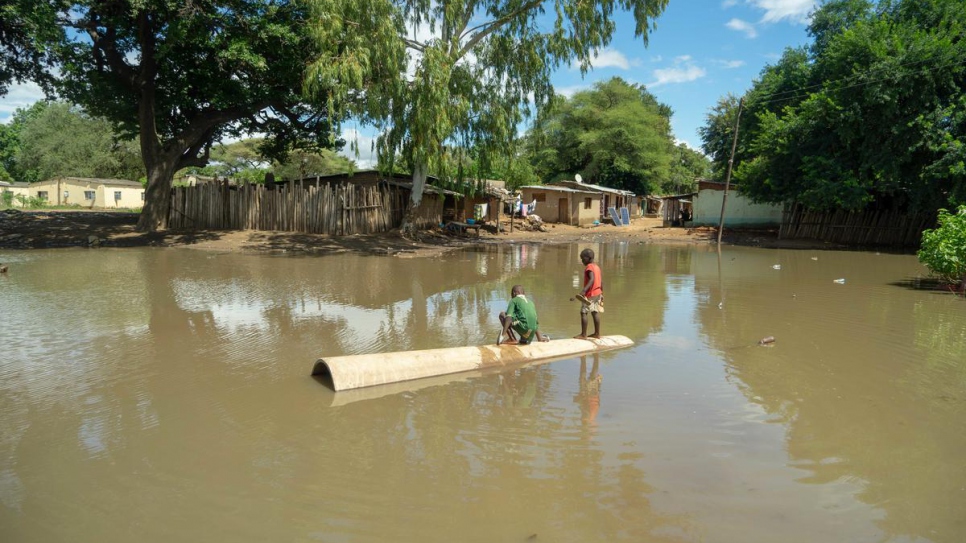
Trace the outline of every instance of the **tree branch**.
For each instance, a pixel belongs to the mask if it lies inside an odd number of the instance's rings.
[[[110,69],[114,72],[133,89],[137,84],[137,74],[133,67],[127,64],[117,48],[115,29],[109,28],[105,36],[97,30],[96,13],[90,18],[84,25],[71,25],[79,30],[86,32],[92,41],[92,52],[95,57],[95,63],[100,66],[105,60]]]
[[[515,18],[519,15],[537,7],[545,0],[532,0],[497,20],[487,22],[470,29],[463,35],[482,29],[475,33],[460,51],[457,58],[461,58],[471,50],[477,43],[497,30]]]

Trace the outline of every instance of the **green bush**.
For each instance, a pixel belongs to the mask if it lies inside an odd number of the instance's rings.
[[[932,272],[943,280],[953,284],[963,282],[966,287],[966,205],[959,207],[956,214],[951,214],[945,209],[939,210],[938,223],[938,228],[924,231],[918,256],[920,262],[927,266]]]

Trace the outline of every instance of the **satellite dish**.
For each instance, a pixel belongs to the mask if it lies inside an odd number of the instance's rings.
[[[582,177],[580,174],[576,174],[575,177],[575,181],[578,183],[582,183]]]

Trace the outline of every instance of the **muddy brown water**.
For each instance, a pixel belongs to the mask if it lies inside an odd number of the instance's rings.
[[[425,260],[347,255],[305,258],[218,254],[183,249],[63,250],[0,253],[10,270],[0,278],[0,542],[323,541],[327,542],[700,541],[714,542],[963,541],[966,527],[966,301],[919,287],[926,272],[913,256],[854,252],[787,251],[726,247],[719,256],[712,248],[614,243],[552,246],[522,245],[463,251]],[[470,345],[492,341],[511,286],[522,283],[536,302],[543,330],[554,338],[575,335],[579,328],[578,304],[569,301],[580,274],[578,254],[587,245],[598,252],[606,289],[603,333],[629,335],[637,344],[629,349],[496,373],[460,375],[336,394],[308,374],[319,356]]]

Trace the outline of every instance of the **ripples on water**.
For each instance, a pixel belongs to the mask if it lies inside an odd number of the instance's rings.
[[[720,257],[703,247],[580,244],[561,246],[518,246],[456,253],[433,259],[402,259],[341,255],[322,258],[277,258],[172,250],[35,251],[0,255],[12,270],[0,279],[0,428],[0,539],[14,541],[120,541],[221,540],[424,541],[586,541],[808,541],[957,540],[964,530],[966,469],[960,459],[966,433],[966,319],[961,298],[906,287],[924,272],[912,256],[726,248]],[[631,336],[636,347],[592,357],[506,371],[462,375],[334,394],[307,374],[319,356],[490,343],[512,284],[521,283],[536,302],[543,330],[556,338],[579,331],[578,306],[569,300],[580,277],[579,251],[595,248],[606,280],[605,333]],[[777,338],[772,346],[756,345],[765,335]]]

